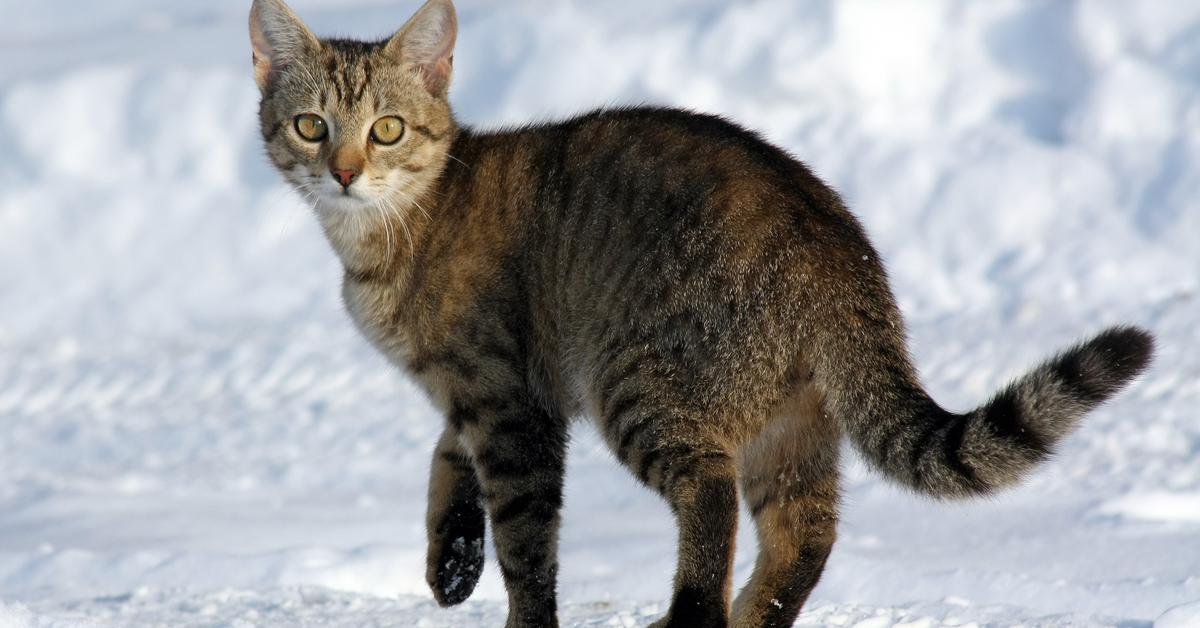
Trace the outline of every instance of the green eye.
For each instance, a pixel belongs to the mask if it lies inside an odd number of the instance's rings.
[[[385,145],[392,145],[399,141],[403,135],[404,129],[404,123],[399,117],[393,116],[388,116],[379,119],[372,125],[370,136],[372,141],[378,144]]]
[[[321,117],[314,114],[302,114],[297,116],[294,121],[296,132],[303,138],[308,141],[317,142],[324,140],[328,134],[327,124]]]

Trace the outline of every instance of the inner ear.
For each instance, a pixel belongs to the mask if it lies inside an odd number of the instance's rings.
[[[264,92],[271,77],[277,75],[287,64],[312,53],[320,47],[319,41],[292,10],[281,0],[253,0],[249,21],[252,55],[256,82]]]
[[[453,61],[453,54],[457,33],[457,19],[452,0],[430,0],[385,44],[385,52],[403,66],[411,69],[420,75],[427,90],[434,96],[445,96],[448,89]]]

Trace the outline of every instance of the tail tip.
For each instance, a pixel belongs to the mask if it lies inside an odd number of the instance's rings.
[[[1096,402],[1103,401],[1123,387],[1147,368],[1153,357],[1155,345],[1154,337],[1146,330],[1133,326],[1117,326],[1104,331],[1091,340],[1081,345],[1074,351],[1070,351],[1060,363],[1059,374],[1067,382],[1084,398]]]
[[[1089,344],[1108,364],[1110,373],[1123,381],[1132,379],[1145,370],[1152,360],[1155,349],[1155,340],[1151,332],[1135,326],[1128,325],[1110,328],[1099,335]]]

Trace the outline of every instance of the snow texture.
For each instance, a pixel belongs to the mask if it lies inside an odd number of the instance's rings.
[[[824,577],[798,626],[1200,626],[1200,155],[1200,0],[813,0],[462,1],[453,97],[465,122],[488,125],[557,117],[608,103],[666,103],[726,114],[792,151],[843,192],[885,256],[910,329],[917,362],[935,398],[965,409],[1057,347],[1115,322],[1141,323],[1161,338],[1157,363],[1137,385],[1095,414],[1025,486],[984,502],[937,504],[894,488],[850,458],[842,531]],[[426,463],[441,422],[417,392],[357,337],[338,303],[339,267],[309,213],[261,156],[246,26],[248,0],[48,0],[7,5],[0,26],[0,628],[80,626],[499,626],[505,614],[503,587],[491,556],[475,597],[457,610],[438,610],[423,582]],[[561,598],[565,625],[637,627],[666,610],[675,532],[668,509],[618,466],[582,424],[572,449],[562,539]],[[295,0],[294,6],[318,33],[382,37],[415,10],[416,0]],[[755,551],[752,531],[741,526],[735,578],[747,578]]]

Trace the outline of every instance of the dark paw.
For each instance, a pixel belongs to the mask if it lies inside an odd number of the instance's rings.
[[[429,548],[427,572],[427,581],[437,602],[442,606],[457,605],[467,600],[474,590],[482,573],[484,564],[484,512],[475,504],[461,506],[449,514],[444,525],[439,527],[437,539]]]
[[[727,628],[729,621],[728,611],[720,600],[719,594],[707,593],[686,585],[677,591],[666,617],[651,624],[649,628]]]
[[[476,538],[469,541],[459,536],[446,546],[437,561],[435,571],[429,583],[436,600],[441,606],[450,606],[459,604],[467,600],[475,588],[482,573],[484,562],[483,538]]]

